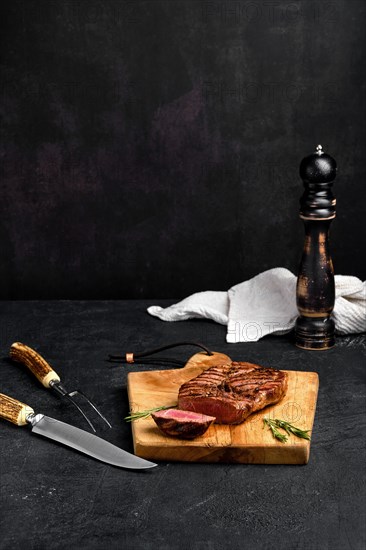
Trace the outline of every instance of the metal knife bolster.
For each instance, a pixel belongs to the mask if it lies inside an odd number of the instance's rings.
[[[32,427],[36,425],[44,416],[43,414],[38,414],[30,413],[26,418],[26,422],[32,426]]]

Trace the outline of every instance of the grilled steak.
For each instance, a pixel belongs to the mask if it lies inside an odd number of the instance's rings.
[[[230,364],[211,367],[196,377],[183,384],[180,388],[178,398],[178,409],[197,412],[216,417],[216,422],[222,424],[238,424],[242,422],[252,413],[281,400],[287,392],[287,373],[270,368],[265,368],[254,364],[243,362],[234,362]]]
[[[212,423],[214,422],[215,418],[210,416],[193,412],[174,409],[167,409],[152,413],[152,417],[162,432],[168,435],[187,439],[191,439],[204,434]]]

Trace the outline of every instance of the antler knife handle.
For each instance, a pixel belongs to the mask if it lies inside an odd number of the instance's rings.
[[[24,364],[46,388],[50,388],[50,382],[53,381],[59,382],[60,378],[47,361],[31,348],[21,343],[17,342],[12,344],[10,351],[10,358],[15,361]]]
[[[0,417],[17,425],[22,426],[27,424],[27,417],[32,414],[34,414],[34,410],[29,406],[19,401],[4,394],[0,394]]]
[[[332,189],[337,169],[335,160],[329,155],[322,152],[322,147],[318,145],[315,152],[302,160],[300,167],[300,175],[304,183],[305,190],[300,202],[301,207],[300,216],[305,226],[305,242],[297,282],[297,305],[300,315],[297,320],[295,330],[297,346],[304,349],[315,350],[323,350],[332,347],[335,343],[335,326],[331,314],[333,310],[335,301],[335,288],[333,264],[330,253],[329,242],[329,233],[330,225],[336,214],[335,206],[336,202]]]

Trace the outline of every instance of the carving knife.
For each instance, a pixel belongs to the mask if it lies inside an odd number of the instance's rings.
[[[36,414],[32,408],[25,404],[11,397],[0,393],[0,417],[13,423],[19,426],[23,426],[29,424],[32,428],[32,432],[47,437],[79,451],[101,461],[118,467],[130,469],[145,469],[157,466],[157,464],[148,461],[125,451],[119,448],[105,440],[85,431],[68,424],[46,416],[42,414]]]

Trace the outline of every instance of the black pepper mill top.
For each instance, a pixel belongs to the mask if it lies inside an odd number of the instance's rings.
[[[321,145],[317,145],[316,151],[302,160],[300,166],[300,176],[304,183],[305,190],[300,202],[301,207],[300,212],[300,217],[304,219],[331,219],[335,217],[335,210],[336,200],[332,192],[332,186],[337,174],[337,168],[336,161],[329,155],[323,152]]]
[[[304,349],[322,350],[332,347],[335,342],[335,331],[334,322],[331,316],[334,306],[335,296],[334,272],[329,247],[329,231],[330,223],[336,215],[335,207],[336,201],[332,191],[332,186],[336,177],[337,169],[335,160],[329,155],[323,152],[322,146],[318,145],[315,152],[303,159],[300,165],[300,175],[303,181],[305,190],[300,200],[300,218],[304,220],[305,230],[305,240],[297,283],[297,305],[300,315],[297,320],[295,330],[297,346]]]

